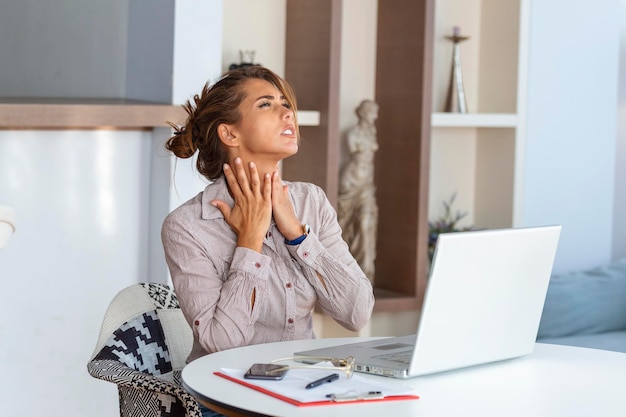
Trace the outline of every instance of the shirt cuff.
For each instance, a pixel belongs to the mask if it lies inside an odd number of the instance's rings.
[[[271,258],[251,249],[242,247],[237,247],[234,252],[233,258],[231,264],[231,269],[235,269],[248,274],[254,275],[262,279],[268,279],[269,274]]]

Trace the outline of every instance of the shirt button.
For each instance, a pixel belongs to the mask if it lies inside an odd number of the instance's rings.
[[[268,232],[266,236],[269,238],[273,237],[272,236],[272,232]]]
[[[260,264],[262,263],[256,262],[255,265],[256,268],[261,268],[262,265]]]
[[[294,319],[292,318],[290,318],[287,320],[289,324],[293,324],[294,323]]]
[[[286,288],[291,288],[292,286],[292,284],[290,283],[286,283]]]
[[[304,252],[303,254],[303,258],[304,256],[305,258],[309,256],[309,252]]]
[[[197,327],[200,323],[199,320],[195,320],[194,323]]]

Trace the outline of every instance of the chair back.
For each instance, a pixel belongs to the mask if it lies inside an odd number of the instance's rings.
[[[193,339],[192,332],[181,311],[174,291],[168,285],[153,283],[141,283],[126,288],[119,292],[111,302],[105,314],[97,344],[91,359],[107,359],[116,360],[136,370],[154,375],[166,376],[173,371],[182,369],[191,350]]]
[[[157,416],[162,417],[200,417],[198,402],[182,388],[180,376],[193,342],[192,332],[181,311],[175,294],[168,285],[152,283],[140,283],[126,288],[119,292],[110,303],[103,320],[96,346],[87,367],[89,372],[93,377],[114,383],[118,386],[120,410],[121,417]]]

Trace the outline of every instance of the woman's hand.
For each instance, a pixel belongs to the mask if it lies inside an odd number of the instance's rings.
[[[210,203],[221,211],[227,224],[234,230],[238,238],[237,242],[238,246],[252,249],[260,253],[262,249],[263,241],[271,223],[273,201],[272,194],[272,180],[267,172],[261,181],[256,165],[252,162],[249,163],[249,181],[240,158],[236,158],[234,171],[228,164],[224,164],[224,174],[235,203],[232,209],[225,201],[215,200]]]
[[[288,240],[293,240],[299,237],[303,234],[302,223],[296,216],[294,211],[293,206],[288,194],[288,186],[282,184],[282,181],[277,171],[272,174],[271,181],[271,202],[275,224],[283,236]]]

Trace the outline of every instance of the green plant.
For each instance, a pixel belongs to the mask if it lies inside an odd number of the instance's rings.
[[[473,230],[473,226],[467,227],[458,227],[459,222],[468,215],[468,213],[459,211],[453,212],[452,206],[456,198],[456,193],[453,193],[451,197],[446,201],[443,201],[444,211],[443,215],[434,221],[429,221],[429,234],[428,239],[429,259],[432,260],[438,236],[442,233],[459,232],[464,231]]]

